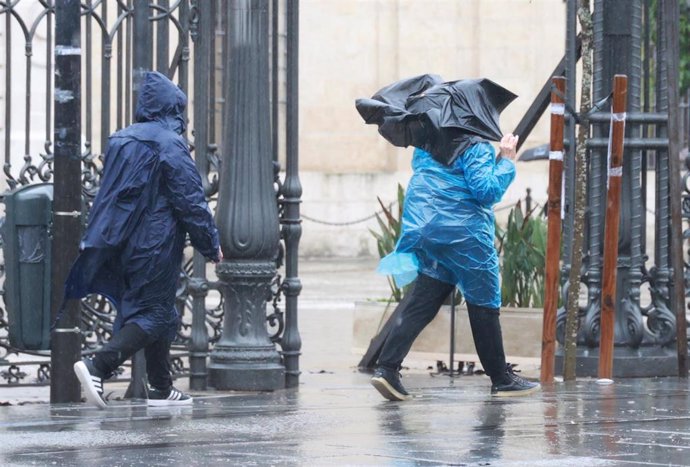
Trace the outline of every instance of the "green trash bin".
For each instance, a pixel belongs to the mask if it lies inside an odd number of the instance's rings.
[[[51,304],[51,237],[53,186],[50,182],[18,188],[5,196],[6,216],[2,230],[5,267],[5,286],[4,299],[8,316],[10,345],[21,350],[50,350]]]

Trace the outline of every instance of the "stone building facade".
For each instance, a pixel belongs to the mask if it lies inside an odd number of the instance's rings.
[[[410,174],[409,166],[412,150],[394,148],[381,138],[374,127],[365,125],[355,110],[354,102],[357,97],[367,97],[383,86],[395,80],[423,73],[436,73],[447,79],[489,77],[520,96],[503,114],[502,125],[504,132],[512,131],[564,53],[565,27],[565,3],[561,0],[300,0],[300,107],[299,126],[301,179],[304,189],[302,211],[305,216],[301,253],[308,256],[326,255],[341,256],[376,255],[376,248],[368,228],[376,228],[375,220],[360,221],[378,210],[377,195],[386,202],[394,201],[397,182],[405,184]],[[0,112],[0,148],[5,152],[5,139],[9,137],[10,158],[14,167],[21,166],[26,144],[25,118],[26,76],[23,32],[15,21],[7,21],[0,21],[0,101],[4,110],[7,99],[5,83],[7,62],[5,45],[8,34],[12,36],[11,81],[11,130],[7,132],[5,112]],[[42,151],[46,138],[46,32],[44,23],[36,30],[31,58],[29,152],[34,155]],[[523,196],[526,187],[531,187],[536,200],[545,198],[547,171],[545,163],[520,164],[518,178],[501,205],[507,205]],[[528,148],[548,141],[548,118],[544,116],[523,147]],[[23,17],[31,17],[32,11],[40,11],[38,0],[21,0],[17,7]],[[95,152],[100,149],[99,125],[95,123],[92,137]],[[93,41],[93,54],[100,54],[100,41]],[[93,108],[93,118],[100,122],[99,109]],[[98,83],[100,73],[95,66],[93,80]]]

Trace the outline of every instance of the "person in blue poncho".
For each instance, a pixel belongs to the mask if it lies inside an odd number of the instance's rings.
[[[517,136],[507,135],[501,141],[498,159],[489,142],[480,142],[471,146],[450,166],[442,165],[421,149],[415,149],[413,160],[414,173],[408,185],[402,222],[402,233],[395,252],[381,260],[379,272],[394,275],[399,286],[405,285],[416,276],[403,304],[404,308],[388,336],[380,353],[372,383],[383,396],[391,400],[407,400],[410,396],[401,383],[398,372],[416,337],[435,316],[457,284],[466,302],[476,349],[485,372],[492,380],[491,394],[498,396],[511,396],[527,394],[539,389],[539,385],[525,380],[514,374],[506,363],[499,320],[499,310],[501,303],[498,257],[494,243],[494,218],[492,206],[499,201],[514,178]]]
[[[117,311],[112,338],[94,356],[75,363],[74,370],[81,383],[88,401],[100,408],[107,407],[103,397],[103,380],[109,378],[122,363],[140,350],[144,348],[149,382],[148,405],[191,404],[192,398],[173,387],[169,359],[170,346],[179,325],[179,316],[175,306],[176,289],[187,234],[195,248],[209,260],[217,262],[222,259],[217,230],[205,198],[200,176],[190,155],[188,144],[184,137],[186,96],[173,82],[159,72],[148,72],[143,76],[140,86],[134,124],[110,136],[105,153],[105,164],[100,188],[90,211],[89,221],[80,246],[80,254],[72,268],[65,285],[65,299],[77,299],[89,294],[101,294],[109,299]]]
[[[515,163],[518,137],[511,134],[501,137],[497,116],[516,96],[489,80],[464,80],[444,83],[437,75],[422,75],[397,82],[381,90],[370,99],[357,100],[357,108],[365,121],[379,125],[379,133],[396,146],[416,146],[412,162],[413,174],[407,189],[403,212],[401,235],[394,252],[382,259],[378,271],[394,277],[398,287],[413,282],[402,302],[378,356],[377,367],[370,382],[386,399],[400,401],[411,397],[401,383],[399,370],[416,337],[434,317],[457,285],[467,305],[471,328],[478,356],[486,373],[492,380],[491,394],[497,396],[525,395],[538,390],[540,386],[517,376],[506,362],[499,319],[501,300],[498,256],[494,243],[494,220],[493,207],[502,197],[515,176]],[[501,140],[498,157],[487,139]]]

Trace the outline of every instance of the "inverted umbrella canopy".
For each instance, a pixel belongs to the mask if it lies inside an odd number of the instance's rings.
[[[367,124],[377,124],[381,135],[395,146],[406,147],[411,145],[425,150],[441,163],[449,165],[472,144],[482,139],[499,141],[502,135],[498,124],[499,114],[518,96],[488,79],[472,79],[444,82],[440,76],[427,74],[396,82],[379,90],[371,99],[356,99],[356,108]]]

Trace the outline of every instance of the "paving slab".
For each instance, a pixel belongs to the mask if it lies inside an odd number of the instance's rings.
[[[557,385],[529,398],[499,399],[490,397],[488,381],[484,376],[434,377],[422,373],[408,374],[403,381],[415,396],[411,401],[397,403],[385,401],[368,385],[368,375],[350,372],[305,374],[299,389],[267,393],[197,394],[193,408],[147,408],[142,401],[118,402],[104,412],[80,405],[4,407],[0,412],[0,465],[148,465],[186,465],[493,465],[519,466],[690,465],[690,400],[687,382],[675,378],[627,380],[604,387],[591,380]]]
[[[194,391],[195,404],[188,408],[147,408],[143,401],[117,401],[124,391],[124,384],[106,384],[106,391],[112,391],[113,405],[104,412],[81,404],[49,406],[47,388],[0,388],[0,400],[11,400],[15,405],[0,407],[0,466],[50,465],[79,466],[87,465],[134,466],[270,465],[283,466],[373,465],[564,466],[690,465],[690,389],[687,381],[676,378],[622,379],[606,387],[588,379],[553,385],[528,398],[498,399],[490,397],[488,377],[475,375],[451,378],[426,371],[436,362],[420,355],[407,360],[402,382],[416,397],[404,403],[387,402],[369,384],[369,375],[358,372],[355,367],[361,355],[352,354],[352,318],[355,300],[385,296],[387,283],[372,272],[375,260],[304,261],[300,266],[305,290],[300,303],[300,330],[303,342],[300,386],[295,390],[255,393]],[[184,389],[187,381],[177,380]]]

